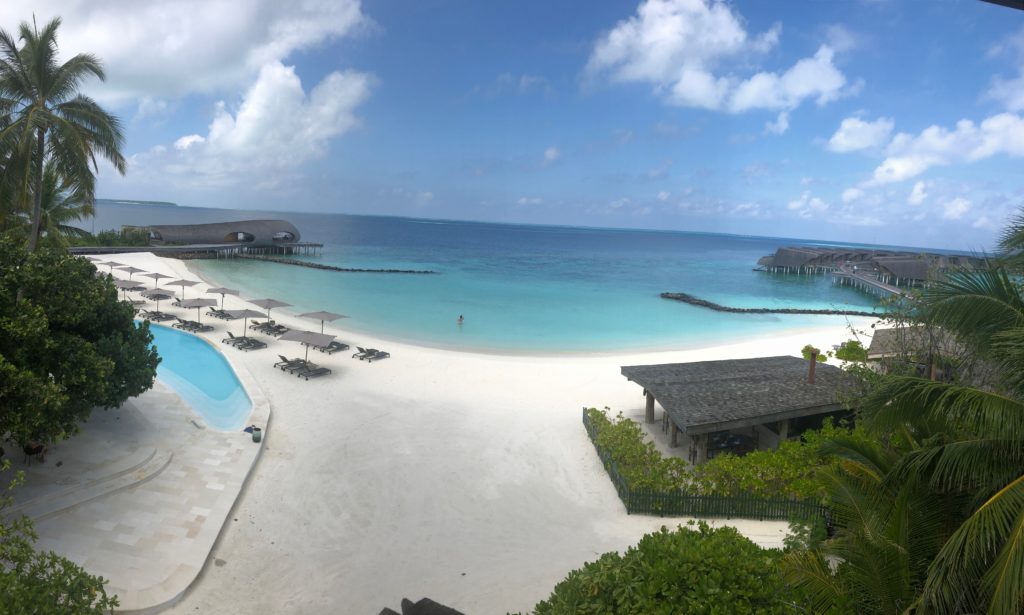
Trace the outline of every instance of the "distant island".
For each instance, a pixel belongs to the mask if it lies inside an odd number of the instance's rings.
[[[97,204],[133,205],[154,206],[166,206],[177,207],[178,205],[172,202],[157,201],[139,200],[106,199],[105,199],[95,199]]]

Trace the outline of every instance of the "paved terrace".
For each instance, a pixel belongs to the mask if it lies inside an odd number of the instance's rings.
[[[39,536],[38,549],[56,551],[109,581],[107,592],[119,596],[122,611],[152,610],[174,601],[190,586],[202,569],[261,450],[248,433],[207,430],[203,422],[179,396],[158,380],[153,389],[114,410],[96,410],[79,435],[51,447],[44,462],[25,466],[15,454],[12,470],[25,470],[26,484],[15,492],[16,499],[11,513],[32,517]],[[271,409],[250,375],[235,367],[255,406],[249,422],[266,427]]]

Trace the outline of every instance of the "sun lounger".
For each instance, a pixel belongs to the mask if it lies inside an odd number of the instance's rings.
[[[237,345],[236,344],[236,348],[245,351],[262,349],[267,347],[266,343],[259,340],[254,339],[250,338],[245,338],[244,342]]]
[[[385,359],[391,356],[389,352],[378,350],[373,355],[369,355],[364,358],[371,363],[375,360]]]
[[[288,359],[281,355],[277,355],[283,360],[273,365],[279,368],[283,371],[287,371],[291,369],[296,369],[302,367],[307,367],[306,362],[302,359]]]
[[[231,332],[227,332],[228,337],[221,340],[223,343],[235,346],[249,341],[249,338],[243,337],[235,337]]]
[[[320,367],[306,370],[301,370],[296,372],[296,376],[303,378],[308,381],[310,378],[314,378],[331,373],[330,368]]]
[[[358,352],[352,355],[353,358],[358,358],[361,360],[366,356],[371,353],[377,351],[374,349],[365,349],[356,345]]]
[[[254,330],[259,331],[260,329],[268,324],[268,322],[272,323],[273,321],[262,322],[262,323],[254,320],[248,327],[250,330]]]
[[[319,366],[311,362],[299,358],[297,363],[281,368],[285,371],[292,374],[302,371],[307,371],[319,368]]]
[[[341,342],[335,341],[331,341],[328,345],[315,347],[321,352],[328,354],[332,354],[337,351],[347,350],[351,347],[349,345]]]

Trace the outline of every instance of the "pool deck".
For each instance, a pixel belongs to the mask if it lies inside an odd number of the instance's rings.
[[[77,436],[51,447],[44,462],[27,466],[18,458],[11,469],[25,471],[25,484],[14,492],[16,499],[8,513],[23,513],[32,518],[39,537],[37,549],[56,551],[109,581],[107,593],[117,595],[121,605],[117,612],[156,612],[179,599],[201,572],[229,516],[262,449],[245,431],[225,432],[206,428],[203,420],[169,387],[158,380],[154,388],[114,410],[96,410]],[[267,429],[271,406],[247,370],[234,366],[254,405],[248,423]]]

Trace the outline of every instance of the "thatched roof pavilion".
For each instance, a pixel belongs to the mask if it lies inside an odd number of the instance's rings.
[[[678,433],[691,438],[691,460],[698,463],[707,458],[708,433],[757,426],[775,426],[780,441],[788,437],[789,420],[837,412],[845,409],[839,398],[855,384],[851,376],[837,367],[790,356],[775,356],[762,358],[653,365],[625,366],[621,368],[622,375],[643,387],[647,398],[647,421],[654,421],[654,401],[660,403],[670,424],[672,446],[677,446]]]
[[[140,227],[132,227],[148,231],[153,245],[161,245],[166,243],[191,245],[214,244],[241,244],[253,247],[272,247],[299,243],[302,235],[293,224],[284,220],[244,220],[237,221],[202,224],[168,225],[155,225]]]

